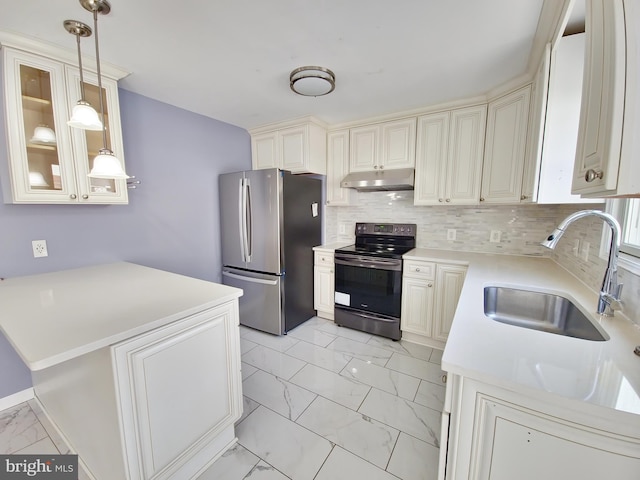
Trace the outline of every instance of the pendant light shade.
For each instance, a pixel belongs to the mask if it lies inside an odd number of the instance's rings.
[[[86,130],[99,131],[103,129],[103,125],[95,110],[85,99],[85,94],[80,43],[80,37],[87,37],[91,36],[92,32],[91,28],[82,22],[74,20],[66,20],[63,23],[65,29],[71,34],[75,35],[76,37],[80,78],[81,98],[73,109],[71,118],[67,123],[70,127]]]
[[[129,177],[123,169],[120,162],[110,149],[101,149],[98,155],[94,158],[92,171],[87,176],[91,178],[116,179],[127,179]]]
[[[71,127],[85,130],[100,131],[103,129],[103,125],[96,110],[87,102],[82,100],[79,100],[72,110],[72,118],[66,123]]]

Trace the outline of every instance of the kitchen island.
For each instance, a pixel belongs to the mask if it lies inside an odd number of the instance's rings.
[[[442,367],[448,374],[441,439],[440,479],[555,479],[568,478],[599,479],[614,475],[618,478],[636,479],[640,468],[640,357],[634,355],[634,347],[640,344],[640,327],[618,311],[613,318],[595,315],[598,295],[553,261],[546,258],[415,249],[408,254],[411,258],[434,262],[443,261],[467,265],[468,269],[442,359]],[[573,301],[605,335],[606,341],[584,340],[497,322],[484,314],[484,288],[488,286],[498,286],[558,294]]]
[[[238,301],[242,290],[133,264],[123,262],[9,279],[0,283],[0,328],[31,371],[35,395],[43,410],[74,452],[79,454],[83,467],[96,479],[146,479],[193,478],[235,442],[234,423],[242,413],[238,319]]]

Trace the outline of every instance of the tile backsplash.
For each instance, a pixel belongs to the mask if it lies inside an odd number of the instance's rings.
[[[418,247],[465,251],[551,257],[593,289],[599,291],[606,266],[606,260],[599,257],[602,228],[602,221],[594,217],[582,219],[568,229],[554,251],[541,247],[540,242],[568,215],[578,210],[594,208],[602,210],[603,204],[557,205],[526,205],[436,206],[413,206],[413,191],[403,192],[353,192],[352,206],[326,206],[326,243],[340,242],[353,243],[355,222],[415,223],[417,227],[416,243]],[[619,273],[620,280],[625,283],[623,291],[625,310],[636,322],[640,324],[640,277],[622,269]],[[589,252],[587,261],[573,254],[576,240],[580,240],[579,256],[588,242]],[[490,242],[492,230],[500,232],[500,242]],[[447,230],[455,230],[455,240],[447,240]]]

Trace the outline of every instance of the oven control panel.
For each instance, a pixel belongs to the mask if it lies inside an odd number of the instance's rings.
[[[357,235],[378,234],[400,236],[408,236],[415,237],[416,233],[416,224],[401,224],[379,223],[356,223],[356,227],[355,234]]]

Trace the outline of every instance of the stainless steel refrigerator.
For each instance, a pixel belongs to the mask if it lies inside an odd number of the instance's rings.
[[[277,335],[282,335],[313,316],[313,247],[321,244],[321,207],[322,181],[317,178],[301,175],[294,175],[287,171],[276,169],[265,169],[223,174],[219,176],[219,186],[221,215],[222,277],[224,284],[243,289],[244,293],[240,300],[240,324]]]

